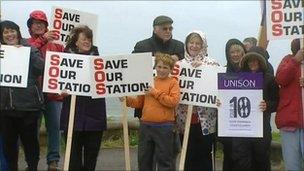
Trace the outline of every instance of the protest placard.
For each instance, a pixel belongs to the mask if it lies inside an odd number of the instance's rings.
[[[263,137],[263,112],[259,109],[259,105],[263,98],[262,94],[263,82],[263,77],[262,73],[218,73],[218,81],[219,97],[221,105],[218,109],[218,136],[229,137]]]
[[[63,90],[66,90],[69,94],[85,96],[92,96],[91,75],[91,56],[87,55],[73,54],[67,53],[53,52],[47,51],[46,55],[45,64],[44,78],[43,85],[43,91],[51,93],[62,93]]]
[[[30,47],[17,47],[5,45],[1,45],[0,50],[0,86],[13,87],[23,87],[24,89],[26,86],[27,88],[30,57]]]
[[[116,55],[112,56],[94,57],[92,61],[92,65],[94,69],[92,76],[93,88],[93,98],[112,97],[128,96],[144,94],[145,90],[148,86],[153,86],[153,77],[152,54],[150,53],[135,53],[137,54]]]
[[[280,39],[286,39],[303,38],[304,32],[304,1],[300,0],[273,0],[269,1],[266,1],[266,12],[267,34],[267,39],[269,40]]]
[[[79,26],[80,25],[86,25],[91,29],[92,29],[94,35],[93,39],[98,36],[97,35],[98,31],[97,33],[98,16],[94,14],[89,13],[71,9],[59,7],[52,7],[51,17],[51,25],[50,25],[52,30],[55,30],[56,34],[56,43],[66,44],[70,37],[69,36],[70,31],[75,27]]]
[[[224,67],[216,66],[201,66],[196,68],[192,67],[190,63],[184,61],[180,61],[176,63],[172,73],[173,76],[177,76],[179,78],[179,82],[181,94],[180,103],[183,104],[208,107],[216,107],[216,101],[218,92],[217,85],[217,73],[226,71]]]

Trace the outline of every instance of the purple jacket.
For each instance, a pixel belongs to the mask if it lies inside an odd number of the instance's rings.
[[[93,99],[90,97],[80,96],[76,96],[76,101],[74,127],[74,131],[101,131],[106,129],[106,107],[105,98]],[[60,129],[66,131],[67,131],[68,127],[68,125],[70,106],[71,96],[69,96],[64,98],[63,103],[61,114],[60,123]],[[90,55],[98,55],[98,52],[97,47],[93,46]],[[66,52],[70,52],[74,52],[70,50],[66,50]]]

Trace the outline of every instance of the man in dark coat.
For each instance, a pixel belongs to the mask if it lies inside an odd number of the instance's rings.
[[[153,33],[152,37],[137,42],[132,53],[151,52],[153,56],[156,52],[158,52],[170,54],[172,58],[173,58],[177,61],[183,59],[184,57],[184,44],[180,41],[176,40],[172,38],[172,32],[173,28],[172,25],[173,21],[170,17],[162,15],[156,17],[153,22]],[[140,118],[141,114],[141,109],[135,109],[135,111],[134,116]]]

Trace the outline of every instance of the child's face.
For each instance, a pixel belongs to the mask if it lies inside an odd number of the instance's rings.
[[[169,65],[162,64],[164,63],[161,61],[159,61],[156,65],[156,67],[157,77],[163,79],[168,77],[172,70],[172,68],[171,70]]]
[[[259,61],[256,59],[251,59],[248,61],[248,65],[249,69],[253,72],[256,72],[260,69],[259,65]]]

